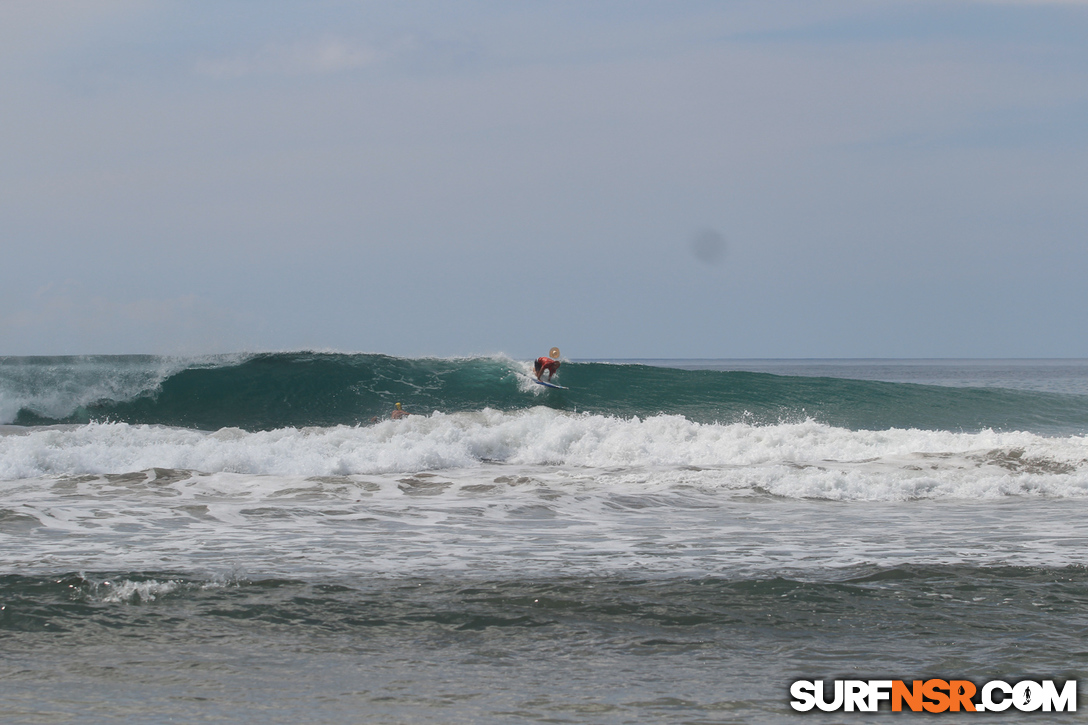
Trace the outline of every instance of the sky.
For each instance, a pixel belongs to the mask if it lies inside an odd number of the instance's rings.
[[[921,358],[1088,357],[1088,1],[870,0],[407,2],[236,0],[0,0],[0,355],[143,353],[182,355],[265,350],[340,350],[412,356],[538,355],[557,345],[567,358]]]

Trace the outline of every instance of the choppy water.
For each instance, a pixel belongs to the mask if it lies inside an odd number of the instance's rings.
[[[792,680],[843,677],[1077,678],[1088,670],[1088,420],[1088,362],[700,361],[664,365],[565,363],[559,376],[567,391],[546,390],[527,381],[528,364],[507,359],[405,360],[383,356],[295,353],[186,360],[147,358],[0,358],[0,679],[0,715],[12,722],[139,719],[299,722],[777,722],[865,717],[793,713],[787,704]],[[398,422],[386,417],[397,400],[415,414]],[[1073,721],[1079,715],[1034,713],[1033,721]]]

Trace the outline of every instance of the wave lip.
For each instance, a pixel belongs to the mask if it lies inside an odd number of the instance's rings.
[[[197,370],[240,364],[247,356],[237,354],[189,358],[143,355],[0,357],[0,424],[47,424],[61,422],[87,422],[97,408],[155,395],[163,382],[186,370]]]

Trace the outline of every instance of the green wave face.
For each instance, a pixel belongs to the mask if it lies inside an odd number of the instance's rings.
[[[892,428],[963,431],[994,429],[1065,433],[1088,431],[1088,397],[990,388],[960,388],[828,378],[794,377],[745,372],[694,371],[642,365],[564,362],[556,380],[569,390],[546,389],[531,383],[528,363],[495,357],[456,359],[406,359],[374,354],[274,353],[211,364],[204,362],[182,367],[139,389],[98,385],[110,393],[92,401],[81,401],[76,394],[68,406],[38,404],[31,373],[22,372],[23,395],[11,422],[22,426],[106,420],[136,424],[155,424],[211,430],[227,427],[258,430],[293,427],[365,424],[375,417],[386,417],[398,401],[412,414],[453,413],[489,408],[509,412],[540,406],[566,411],[617,417],[679,415],[700,423],[745,423],[766,425],[810,419],[848,429],[882,430]],[[96,375],[125,377],[131,364],[147,364],[147,358],[94,359]],[[38,386],[52,385],[64,360],[55,360],[51,378]],[[9,370],[17,363],[4,361]]]
[[[589,580],[571,577],[494,579],[418,578],[407,580],[374,578],[331,586],[290,579],[237,580],[211,582],[180,572],[129,572],[67,573],[47,577],[0,575],[0,600],[8,604],[0,613],[0,632],[95,632],[95,638],[147,630],[147,604],[185,615],[166,618],[161,627],[200,620],[205,628],[227,635],[246,621],[291,622],[293,627],[347,635],[364,628],[376,636],[439,623],[465,630],[554,625],[559,615],[571,629],[584,633],[624,623],[630,627],[665,627],[675,636],[693,630],[703,635],[717,628],[744,632],[764,626],[769,612],[778,612],[786,631],[851,626],[831,623],[866,621],[877,627],[896,622],[932,628],[932,621],[917,621],[919,609],[930,609],[934,589],[956,587],[984,597],[987,604],[953,601],[942,604],[947,610],[962,610],[965,616],[958,633],[994,634],[976,614],[980,607],[990,608],[1006,622],[1049,629],[1054,636],[1074,637],[1052,617],[1040,619],[1032,600],[1049,598],[1055,612],[1076,616],[1088,602],[1088,572],[1079,566],[1039,567],[947,565],[885,568],[843,572],[838,579],[801,580],[778,576],[733,579],[716,577],[649,579],[596,576]]]

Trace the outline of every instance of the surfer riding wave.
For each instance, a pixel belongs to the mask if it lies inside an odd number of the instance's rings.
[[[560,367],[560,361],[554,358],[559,357],[559,352],[557,348],[553,348],[549,353],[550,356],[542,356],[537,358],[534,362],[534,369],[537,380],[543,380],[543,375],[546,371],[548,375],[548,381],[550,382]]]

